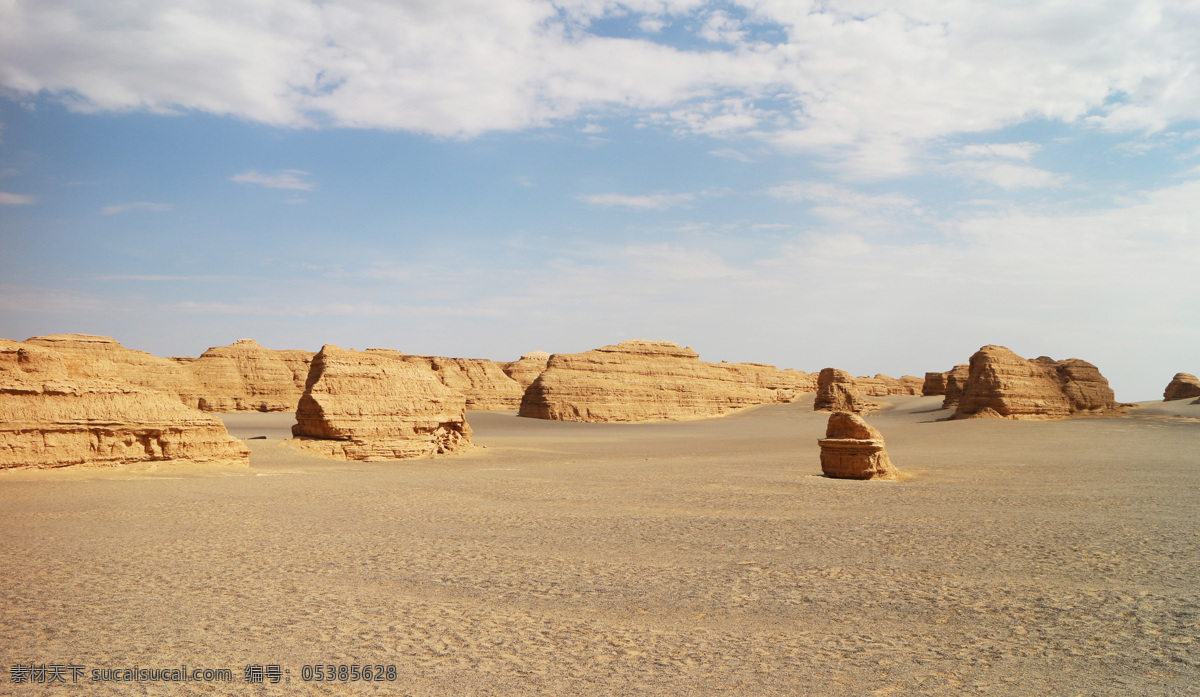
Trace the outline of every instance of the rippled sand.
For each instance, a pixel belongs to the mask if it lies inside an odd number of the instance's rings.
[[[468,412],[481,448],[467,456],[407,462],[348,463],[320,460],[280,446],[292,415],[231,415],[226,423],[254,449],[251,469],[180,467],[150,471],[0,472],[0,563],[6,590],[0,604],[0,694],[757,695],[1187,695],[1200,693],[1200,421],[1200,406],[1158,403],[1132,417],[1055,422],[943,421],[938,398],[886,398],[891,408],[868,418],[886,436],[892,459],[913,478],[904,482],[847,482],[821,478],[816,444],[827,415],[811,413],[811,399],[709,421],[644,425],[565,424],[516,418],[514,412]],[[230,667],[238,680],[230,684],[88,684],[87,690],[11,684],[9,667],[24,663],[119,667]],[[395,664],[396,682],[303,683],[303,664]],[[292,682],[258,687],[241,682],[246,664],[279,664]]]

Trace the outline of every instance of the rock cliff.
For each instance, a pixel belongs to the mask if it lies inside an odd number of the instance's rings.
[[[187,406],[197,407],[204,390],[192,373],[175,361],[125,347],[110,337],[80,334],[57,334],[30,338],[23,343],[51,349],[64,358],[70,378],[115,380],[175,395]]]
[[[899,472],[888,456],[882,435],[856,414],[844,412],[836,412],[830,415],[825,438],[817,441],[820,447],[822,472],[828,477],[854,479],[899,479]]]
[[[445,386],[430,369],[380,351],[360,352],[327,345],[313,358],[305,391],[300,400],[293,433],[302,447],[334,458],[350,460],[369,460],[426,457],[452,452],[469,447],[470,429],[465,420],[465,397]]]
[[[811,381],[808,375],[799,371],[782,371],[771,366],[756,364],[707,363],[700,361],[696,352],[669,341],[630,340],[582,353],[551,355],[546,368],[525,392],[518,414],[525,417],[572,421],[622,422],[668,421],[711,417],[749,406],[792,401]]]
[[[920,395],[923,384],[923,379],[912,376],[903,376],[900,380],[884,374],[877,374],[873,377],[860,377],[854,378],[855,387],[860,394],[867,396],[883,396]]]
[[[1107,382],[1092,364],[1076,359],[1058,361],[1045,357],[1027,361],[1004,347],[988,345],[972,356],[969,371],[953,418],[1057,419],[1078,415],[1100,415],[1121,413]]]
[[[1168,401],[1196,397],[1200,397],[1200,380],[1194,375],[1180,372],[1176,374],[1166,388],[1164,392],[1164,401]]]
[[[55,467],[74,465],[116,465],[141,462],[183,460],[248,466],[248,448],[228,434],[221,420],[184,405],[174,395],[116,379],[85,377],[93,368],[85,358],[87,351],[58,352],[43,345],[0,340],[0,468],[28,466]]]
[[[921,394],[925,396],[941,396],[946,394],[946,389],[947,373],[933,372],[927,372],[923,381]]]
[[[954,409],[958,406],[962,390],[969,376],[970,368],[969,364],[961,364],[955,366],[945,374],[945,395],[941,409]]]
[[[824,368],[818,375],[817,392],[814,402],[814,410],[821,411],[848,412],[861,413],[879,408],[878,404],[865,399],[858,391],[855,378],[848,372],[832,368]]]
[[[382,349],[368,349],[369,352],[384,352],[401,360],[423,366],[433,371],[441,382],[447,387],[464,395],[467,409],[514,409],[519,407],[524,390],[519,383],[507,375],[498,363],[485,359],[453,358],[408,354]]]
[[[299,350],[277,351],[265,348],[252,339],[242,339],[228,346],[210,348],[198,358],[171,358],[193,375],[201,390],[195,406],[205,411],[218,412],[255,411],[260,412],[294,411],[304,388],[313,353]]]
[[[503,365],[503,369],[506,374],[520,385],[523,393],[545,369],[550,357],[549,353],[542,351],[534,351],[522,355],[520,359]]]

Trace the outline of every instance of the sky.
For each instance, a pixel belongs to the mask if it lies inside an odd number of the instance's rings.
[[[513,360],[527,351],[578,352],[632,338],[667,339],[695,348],[703,360],[755,361],[808,371],[835,366],[859,375],[920,375],[964,363],[984,344],[1002,344],[1025,356],[1079,357],[1097,365],[1123,401],[1157,400],[1175,372],[1200,373],[1200,3],[1181,1],[789,0],[321,0],[166,1],[0,0],[0,336],[19,340],[46,333],[97,333],[158,355],[190,355],[246,337],[271,348],[384,347],[414,353]]]

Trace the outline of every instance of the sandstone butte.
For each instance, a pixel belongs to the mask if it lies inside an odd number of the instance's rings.
[[[812,376],[800,371],[779,369],[763,364],[701,362],[696,351],[668,341],[631,340],[581,353],[551,355],[545,370],[530,384],[521,402],[519,416],[566,421],[624,422],[676,421],[719,416],[743,407],[793,401],[800,393],[813,390]]]
[[[913,376],[904,376],[899,379],[883,374],[877,374],[873,377],[858,377],[854,379],[856,389],[862,394],[868,396],[878,396],[921,395],[924,379]]]
[[[278,351],[265,348],[252,339],[241,339],[228,346],[210,348],[197,358],[177,357],[171,359],[192,375],[201,389],[195,405],[202,410],[213,412],[235,412],[246,411],[269,412],[294,411],[304,388],[313,354],[307,351],[295,350]]]
[[[933,372],[927,372],[923,382],[921,395],[926,396],[942,396],[946,394],[946,389],[947,373]]]
[[[546,368],[551,354],[544,351],[534,351],[522,355],[519,360],[503,364],[503,371],[521,386],[522,394]]]
[[[825,438],[819,440],[822,471],[828,477],[854,479],[880,479],[895,480],[901,475],[888,456],[882,435],[856,414],[845,412],[836,412],[830,415]]]
[[[84,376],[92,366],[80,366],[80,353],[70,352],[63,354],[40,345],[0,339],[0,469],[25,466],[56,467],[75,465],[108,465],[164,461],[205,461],[220,464],[247,466],[249,452],[244,444],[229,435],[219,419],[182,404],[174,395],[116,379],[102,379]]]
[[[968,377],[963,387],[953,419],[976,418],[998,418],[1038,420],[1060,419],[1080,415],[1114,415],[1122,413],[1122,406],[1116,403],[1111,388],[1095,366],[1079,359],[1056,361],[1045,356],[1030,360],[1024,359],[1007,348],[989,345],[983,347],[971,357]]]
[[[955,366],[945,374],[945,387],[944,398],[941,409],[952,409],[957,408],[963,387],[968,379],[970,370],[969,364],[961,364]]]
[[[469,448],[471,431],[465,420],[465,396],[445,386],[430,369],[379,351],[368,352],[348,350],[326,344],[313,358],[305,390],[299,402],[293,434],[301,447],[335,459],[354,460],[372,460],[428,457]]]
[[[1164,401],[1168,401],[1196,397],[1200,397],[1200,380],[1195,375],[1184,373],[1177,373],[1165,389],[1164,394]]]
[[[192,373],[175,361],[125,347],[111,337],[80,334],[56,334],[30,338],[22,343],[50,348],[66,359],[66,366],[70,377],[119,381],[171,394],[189,406],[197,407],[205,391]]]
[[[867,400],[857,391],[856,382],[852,375],[848,372],[832,368],[825,368],[819,372],[817,383],[817,392],[814,402],[814,410],[819,411],[849,412],[860,413],[879,408],[879,404]]]
[[[487,359],[455,358],[408,354],[388,349],[367,349],[368,352],[383,354],[430,369],[445,386],[464,395],[467,409],[516,409],[519,405],[525,389],[520,384],[507,375],[498,363]]]

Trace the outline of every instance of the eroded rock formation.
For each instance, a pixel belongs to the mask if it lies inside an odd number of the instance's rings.
[[[43,345],[0,340],[0,468],[28,466],[55,467],[74,465],[115,465],[155,461],[203,461],[248,466],[248,450],[244,444],[229,435],[219,419],[182,404],[174,395],[116,379],[86,377],[92,368],[84,358],[88,351],[59,352]]]
[[[69,376],[73,378],[111,380],[124,382],[175,395],[185,404],[196,408],[204,391],[192,373],[175,361],[125,347],[110,337],[80,334],[57,334],[30,338],[23,343],[51,349],[64,358]]]
[[[945,374],[945,395],[941,409],[953,409],[957,408],[961,396],[962,390],[969,376],[970,370],[969,364],[961,364],[955,366]]]
[[[453,358],[408,354],[382,349],[367,349],[371,352],[383,352],[405,361],[426,367],[433,371],[444,385],[464,395],[467,409],[515,409],[519,406],[524,390],[520,384],[506,374],[498,363],[485,359]]]
[[[900,380],[884,374],[877,374],[873,377],[860,377],[854,378],[855,386],[859,393],[866,396],[885,396],[920,395],[923,383],[923,379],[912,376],[903,376]]]
[[[921,394],[925,396],[941,396],[946,394],[947,373],[933,372],[927,372],[923,381]]]
[[[825,411],[862,413],[879,408],[878,404],[865,399],[858,391],[855,378],[848,372],[832,368],[826,368],[820,371],[817,381],[817,392],[814,402],[814,410]]]
[[[1116,404],[1111,388],[1095,366],[1079,359],[1056,361],[1048,357],[1026,360],[1004,347],[988,345],[982,348],[972,356],[968,375],[953,418],[1059,419],[1077,415],[1100,415],[1120,413],[1121,405]]]
[[[845,412],[836,412],[830,415],[825,438],[818,440],[821,450],[821,464],[823,473],[828,477],[854,479],[899,479],[899,472],[888,456],[882,435],[856,414]]]
[[[293,433],[302,447],[337,459],[368,460],[426,457],[457,451],[469,446],[470,429],[465,420],[465,396],[443,385],[431,369],[380,351],[362,352],[326,345],[313,359],[305,391],[300,400]]]
[[[503,369],[506,374],[520,385],[523,393],[545,369],[549,361],[550,354],[543,351],[534,351],[522,355],[520,359],[503,365]]]
[[[525,392],[518,414],[525,417],[573,421],[623,422],[669,421],[711,417],[749,406],[792,401],[811,383],[810,376],[800,371],[782,371],[772,366],[746,363],[737,364],[700,362],[697,352],[668,341],[632,340],[582,353],[551,355],[546,368]]]
[[[228,346],[210,348],[198,358],[171,358],[193,375],[201,390],[194,405],[205,411],[216,412],[256,411],[261,412],[294,411],[304,388],[312,356],[311,352],[295,350],[277,351],[265,348],[252,339],[242,339]]]
[[[1168,401],[1196,397],[1200,397],[1200,380],[1194,375],[1180,372],[1176,374],[1166,388],[1164,392],[1164,401]]]

